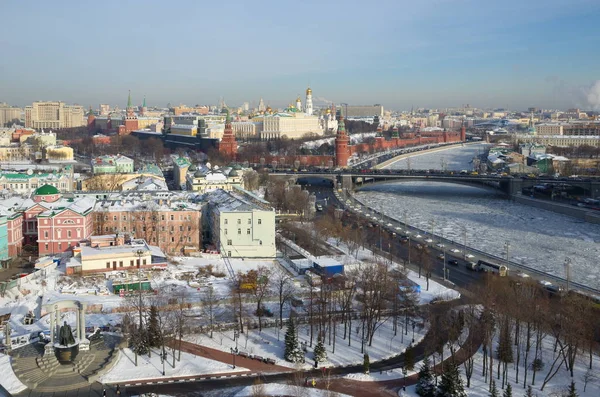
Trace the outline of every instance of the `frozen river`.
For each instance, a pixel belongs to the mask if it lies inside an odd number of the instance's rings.
[[[431,231],[432,220],[434,224],[434,233],[463,243],[463,227],[467,232],[467,245],[504,258],[506,254],[505,243],[509,243],[510,260],[565,278],[564,263],[568,256],[572,261],[572,280],[600,290],[600,226],[588,223],[566,216],[509,201],[504,196],[491,190],[481,189],[448,183],[426,182],[396,182],[366,188],[357,193],[357,198],[368,203],[373,207],[401,221],[406,210],[409,224]],[[418,163],[425,169],[440,168],[440,157],[444,156],[448,169],[470,169],[470,161],[480,151],[481,145],[473,145],[414,157],[411,161],[411,168],[416,169]],[[392,164],[391,168],[400,168],[407,160]]]

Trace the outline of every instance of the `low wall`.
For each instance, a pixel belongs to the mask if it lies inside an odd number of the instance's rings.
[[[578,207],[547,201],[534,199],[521,195],[515,195],[510,198],[519,203],[532,206],[554,212],[573,217],[591,223],[600,224],[600,213],[599,213]]]

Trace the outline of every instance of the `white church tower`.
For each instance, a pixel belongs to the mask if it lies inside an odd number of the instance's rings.
[[[312,95],[312,91],[310,87],[306,89],[306,98],[305,107],[305,111],[307,115],[313,115],[313,110]]]
[[[296,107],[298,111],[302,111],[302,105],[301,100],[299,95],[296,100]]]

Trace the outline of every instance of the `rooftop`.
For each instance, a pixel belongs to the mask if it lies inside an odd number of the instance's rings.
[[[256,210],[265,211],[263,207],[257,205],[237,194],[219,189],[206,194],[206,200],[211,204],[217,207],[220,212],[248,212]]]

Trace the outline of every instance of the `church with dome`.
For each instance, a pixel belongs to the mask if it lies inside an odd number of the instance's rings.
[[[289,139],[298,139],[308,134],[323,135],[324,132],[322,120],[313,114],[312,90],[309,86],[306,91],[306,97],[304,106],[299,95],[296,99],[295,104],[291,104],[281,112],[275,112],[270,106],[261,111],[259,105],[259,114],[253,118],[253,122],[262,122],[262,127],[259,138],[262,140],[273,140],[285,137]]]

